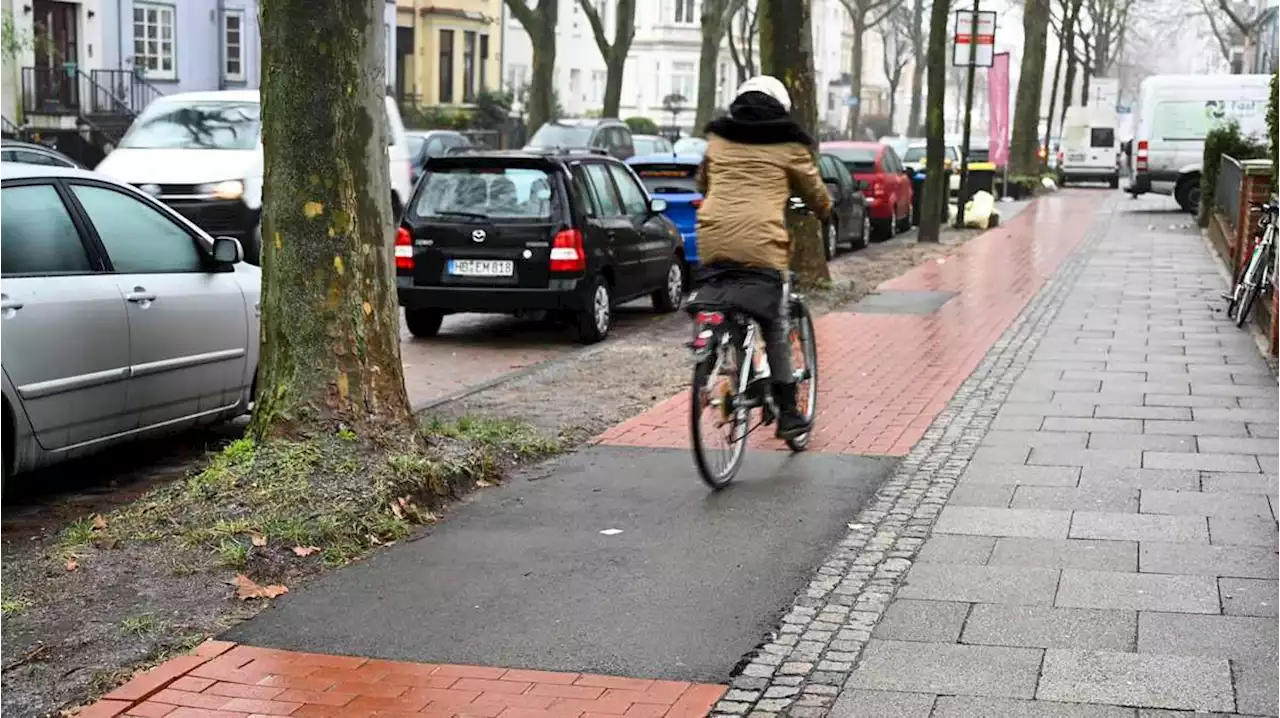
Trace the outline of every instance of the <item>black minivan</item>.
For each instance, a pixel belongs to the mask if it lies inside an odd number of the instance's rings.
[[[651,198],[630,168],[616,159],[590,151],[504,151],[474,150],[430,159],[402,218],[395,244],[398,295],[410,331],[416,338],[436,335],[446,314],[465,312],[525,314],[547,314],[575,325],[584,344],[605,339],[613,322],[614,306],[649,294],[658,312],[676,311],[682,302],[687,273],[679,231],[662,213],[665,201]]]

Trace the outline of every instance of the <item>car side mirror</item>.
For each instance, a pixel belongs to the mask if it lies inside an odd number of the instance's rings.
[[[225,265],[240,263],[244,258],[243,247],[237,239],[231,237],[222,236],[214,238],[213,244],[213,258],[216,263]]]
[[[649,210],[651,214],[656,215],[665,212],[668,208],[668,202],[662,198],[651,198],[649,202]]]

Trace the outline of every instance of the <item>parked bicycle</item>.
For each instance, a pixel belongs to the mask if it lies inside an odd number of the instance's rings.
[[[700,477],[713,489],[721,489],[731,482],[743,462],[748,437],[759,427],[771,425],[779,417],[779,410],[771,390],[770,372],[759,325],[742,307],[698,303],[696,291],[690,303],[695,318],[693,339],[689,345],[693,352],[694,368],[690,399],[690,422],[693,454]],[[785,440],[792,451],[801,452],[809,445],[817,404],[818,376],[816,335],[811,314],[802,296],[793,291],[793,276],[789,271],[784,279],[783,293],[789,311],[793,372],[797,387],[798,408],[811,425],[809,433]],[[805,207],[794,199],[788,208],[803,213]],[[723,446],[713,447],[715,439],[722,439]],[[757,408],[760,412],[759,420],[752,420]]]
[[[1224,296],[1228,301],[1227,316],[1235,321],[1237,327],[1243,327],[1259,295],[1274,288],[1275,254],[1276,237],[1278,229],[1277,218],[1278,204],[1275,198],[1266,204],[1259,206],[1260,214],[1257,236],[1261,237],[1255,244],[1253,251],[1247,264],[1230,294]]]

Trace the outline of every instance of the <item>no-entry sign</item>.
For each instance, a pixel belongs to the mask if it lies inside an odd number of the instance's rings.
[[[989,67],[993,64],[996,23],[996,11],[986,11],[958,10],[956,15],[954,39],[953,66],[964,66]],[[973,49],[973,22],[976,14],[978,24],[976,41],[976,54]]]

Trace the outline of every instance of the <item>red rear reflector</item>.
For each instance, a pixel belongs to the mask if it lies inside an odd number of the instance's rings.
[[[415,264],[413,253],[413,246],[412,237],[408,229],[402,227],[397,230],[395,245],[395,265],[397,270],[406,270],[413,271]]]
[[[556,273],[580,273],[586,271],[586,257],[581,230],[568,229],[560,232],[554,237],[550,257],[549,271]]]

